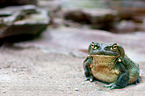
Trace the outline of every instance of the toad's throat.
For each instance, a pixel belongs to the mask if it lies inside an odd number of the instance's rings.
[[[91,55],[93,58],[93,65],[92,63],[93,67],[100,65],[101,66],[103,66],[114,67],[116,62],[117,56],[113,56],[103,55]]]

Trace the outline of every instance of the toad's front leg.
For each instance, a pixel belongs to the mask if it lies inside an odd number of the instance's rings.
[[[118,62],[117,65],[118,65],[121,72],[118,78],[117,79],[116,83],[113,83],[109,85],[103,86],[108,88],[109,87],[111,89],[117,89],[126,87],[127,83],[128,85],[129,77],[129,73],[127,69],[126,71],[126,69],[122,63]]]
[[[93,76],[90,68],[91,62],[92,59],[87,57],[83,64],[83,67],[85,72],[86,80],[85,78],[86,82],[88,80],[92,82],[93,80],[94,82],[94,76]]]

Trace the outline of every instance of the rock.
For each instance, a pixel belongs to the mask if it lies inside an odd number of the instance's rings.
[[[121,29],[117,27],[117,31],[120,32],[122,31],[123,33],[127,32],[131,32],[132,30],[132,32],[141,31],[145,31],[144,25],[145,11],[145,1],[143,0],[109,0],[111,1],[107,3],[109,3],[108,6],[109,7],[117,11],[118,13],[119,22],[120,20],[122,25],[122,20],[123,22],[124,20],[127,21],[126,24],[126,26],[122,27],[124,26],[120,25],[122,26]],[[118,27],[119,24],[121,23],[117,24]]]
[[[111,0],[110,5],[109,7],[114,9],[118,11],[119,15],[119,18],[122,19],[132,19],[137,22],[141,22],[144,18],[145,14],[145,8],[144,4],[145,6],[145,1],[143,0]]]
[[[84,81],[83,83],[82,81],[81,85],[85,85]]]
[[[66,0],[62,0],[62,8],[68,10],[64,12],[64,18],[68,20],[72,20],[83,24],[90,24],[92,28],[98,28],[100,29],[112,31],[116,33],[134,32],[139,31],[143,31],[145,30],[144,26],[145,10],[145,1],[141,0],[102,0],[92,0],[94,1],[88,0],[83,0],[83,3],[81,0],[75,1]],[[121,22],[125,20],[127,25],[127,26],[123,26],[125,25]],[[127,29],[127,27],[128,25],[129,29]],[[101,14],[101,16],[99,15],[97,14]],[[102,9],[97,9],[100,8]],[[127,24],[132,24],[130,25]],[[123,25],[122,27],[122,23]]]
[[[117,12],[115,10],[107,9],[86,9],[88,10],[84,9],[84,12],[89,15],[91,21],[89,22],[91,22],[91,26],[94,28],[96,28],[108,30],[112,29],[114,25],[114,23],[116,20]]]
[[[8,91],[6,90],[2,90],[2,93],[6,93]]]
[[[76,91],[79,91],[79,89],[77,88],[73,89]]]
[[[33,5],[37,5],[37,0],[0,0],[0,7],[12,6],[17,5],[25,5],[29,4]]]
[[[112,28],[113,27],[113,23],[115,22],[117,14],[116,11],[109,9],[97,9],[99,8],[95,9],[97,8],[93,9],[88,9],[84,8],[86,9],[73,9],[69,10],[71,9],[67,10],[65,8],[64,13],[64,18],[67,20],[72,20],[77,22],[82,23],[90,24],[92,28],[107,29],[107,30]]]
[[[90,23],[91,19],[90,21],[89,15],[84,12],[82,11],[84,10],[80,10],[76,9],[77,10],[65,10],[64,18],[67,20],[72,20],[76,22],[83,23],[88,23],[86,24]]]
[[[27,39],[26,35],[32,37],[30,36],[34,36],[38,34],[44,29],[48,26],[50,19],[49,21],[48,12],[45,10],[44,10],[34,7],[36,6],[30,5],[25,5],[27,6],[15,7],[11,7],[5,8],[2,10],[0,10],[0,39],[14,39],[13,36],[16,36],[20,38]],[[20,36],[22,37],[19,37]]]
[[[106,8],[106,2],[108,1],[104,0],[83,0],[83,3],[82,0],[73,1],[71,0],[62,0],[62,8],[64,12],[64,17],[66,20],[70,20],[81,23],[82,24],[87,24],[91,26],[93,28],[105,29],[108,30],[112,28],[113,26],[113,24],[116,18],[117,13],[116,12],[116,11],[109,9]]]
[[[114,30],[112,30],[113,32],[120,33],[133,32],[134,32],[138,29],[136,24],[134,23],[136,22],[131,21],[127,20],[129,21],[125,20],[120,21],[118,24],[115,25]]]

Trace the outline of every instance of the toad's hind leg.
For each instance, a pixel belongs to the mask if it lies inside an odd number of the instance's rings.
[[[129,77],[129,72],[124,72],[126,73],[121,74],[118,78],[116,83],[112,83],[108,85],[106,85],[103,87],[110,88],[112,90],[113,89],[117,89],[121,88],[126,87],[127,83],[128,85]]]
[[[137,85],[137,83],[140,83],[140,78],[138,78],[136,82],[133,84]]]
[[[110,87],[110,89],[117,89],[125,87],[128,83],[129,79],[129,74],[128,69],[127,71],[122,63],[117,63],[121,72],[121,73],[118,78],[116,82],[117,83],[113,83],[109,85],[103,87]]]
[[[126,72],[120,75],[118,79],[116,84],[117,86],[115,87],[120,88],[126,87],[127,83],[128,85],[129,77],[129,72],[127,70]]]

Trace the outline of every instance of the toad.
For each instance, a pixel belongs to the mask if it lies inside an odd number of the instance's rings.
[[[120,45],[116,43],[104,43],[92,42],[89,47],[88,50],[88,55],[86,59],[84,61],[83,66],[86,78],[86,80],[94,81],[94,79],[98,79],[97,80],[109,83],[109,85],[103,86],[112,89],[116,89],[123,88],[127,86],[127,84],[131,84],[134,83],[136,84],[140,82],[139,78],[139,74],[140,70],[139,69],[139,65],[133,62],[125,53],[124,48]]]

